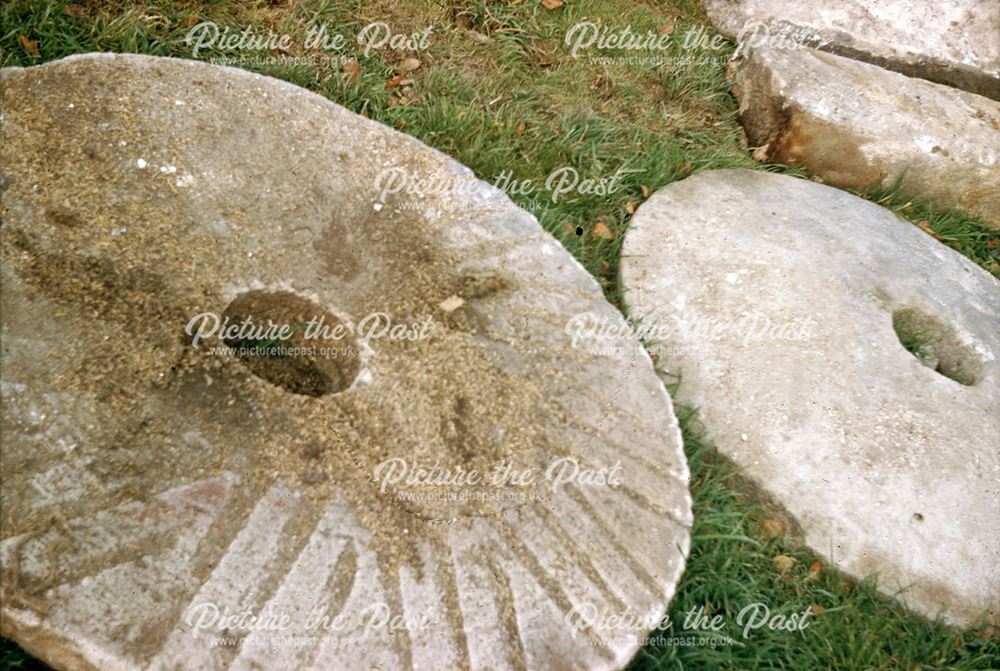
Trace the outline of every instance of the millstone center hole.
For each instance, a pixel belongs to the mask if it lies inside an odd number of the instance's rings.
[[[983,363],[972,347],[961,342],[958,338],[954,329],[932,315],[912,308],[904,308],[893,313],[893,327],[903,347],[925,365],[946,377],[967,386],[975,385],[982,376]]]
[[[227,307],[223,314],[222,340],[249,370],[257,376],[293,393],[314,396],[340,392],[348,389],[357,377],[361,368],[358,346],[352,330],[341,320],[312,301],[287,291],[254,290],[238,295]]]

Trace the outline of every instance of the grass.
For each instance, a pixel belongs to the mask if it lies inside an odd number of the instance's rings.
[[[293,46],[274,63],[252,61],[253,53],[206,49],[198,58],[242,57],[242,67],[297,83],[355,111],[399,129],[456,158],[491,183],[519,186],[508,193],[571,251],[600,282],[609,300],[620,306],[617,254],[632,211],[653,191],[696,172],[733,166],[800,174],[784,167],[755,164],[743,143],[724,67],[732,45],[718,52],[698,51],[696,61],[679,44],[687,32],[710,27],[697,0],[607,0],[594,4],[572,0],[552,11],[534,1],[331,0],[233,3],[187,0],[48,2],[13,0],[0,7],[0,64],[27,66],[87,51],[131,52],[191,58],[185,35],[200,22],[293,35]],[[670,609],[676,635],[691,608],[722,616],[731,624],[743,606],[761,601],[782,614],[813,608],[808,627],[800,632],[757,630],[744,641],[732,625],[726,632],[743,645],[649,645],[633,662],[634,669],[1000,669],[998,638],[985,629],[962,632],[918,617],[878,594],[871,582],[853,583],[783,537],[779,523],[751,493],[739,474],[713,451],[692,409],[679,407],[691,469],[696,521],[689,564]],[[898,187],[861,195],[891,209],[1000,278],[1000,236],[962,213],[940,211],[902,196]],[[580,21],[678,36],[655,62],[606,61],[636,55],[625,51],[588,50],[573,58],[563,36]],[[363,26],[380,19],[405,36],[432,28],[426,49],[383,49],[360,54],[350,42]],[[324,54],[301,47],[310,23],[324,23],[349,46]],[[604,193],[557,193],[547,181],[554,171],[572,169],[581,181],[605,184]],[[0,650],[0,669],[34,668],[35,663],[7,641]],[[420,60],[416,70],[405,66],[408,57]]]
[[[918,358],[924,361],[930,361],[933,357],[930,348],[930,341],[926,332],[916,329],[912,324],[912,317],[907,316],[899,317],[894,316],[893,325],[901,344],[909,352]]]
[[[44,670],[50,668],[31,657],[12,641],[5,639],[0,639],[0,669],[7,671],[29,671]]]

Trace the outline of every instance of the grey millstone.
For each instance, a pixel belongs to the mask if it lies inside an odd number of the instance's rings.
[[[804,166],[836,186],[863,190],[892,184],[905,175],[903,189],[946,208],[957,207],[984,218],[992,227],[1000,228],[1000,103],[987,98],[892,72],[871,65],[814,50],[760,49],[733,63],[734,87],[740,102],[740,114],[750,143],[759,148],[754,155],[761,160]]]
[[[573,347],[564,325],[575,314],[588,312],[623,325],[591,276],[530,216],[454,161],[410,138],[289,84],[246,72],[179,60],[115,55],[90,55],[2,73],[3,353],[2,632],[60,669],[120,669],[549,668],[621,668],[637,650],[639,637],[663,616],[689,549],[690,500],[680,434],[665,390],[641,346],[606,355]],[[236,334],[195,344],[185,325],[202,312],[273,319],[303,329],[309,315],[344,329],[332,354],[279,352],[273,342],[240,348]],[[393,458],[454,475],[508,465],[534,482],[499,484],[398,481],[382,491],[378,464]],[[379,174],[391,167],[446,188],[384,194],[375,186]],[[378,311],[406,329],[395,338],[363,338],[363,318]],[[553,490],[543,471],[558,458],[588,472]],[[300,330],[288,344],[309,344]],[[215,620],[213,608],[235,617]]]
[[[923,613],[967,625],[986,610],[994,623],[1000,620],[1000,420],[1000,283],[968,260],[882,208],[847,193],[808,181],[756,171],[727,170],[702,173],[660,190],[636,212],[623,245],[622,278],[629,314],[660,348],[660,366],[668,373],[682,375],[679,401],[696,405],[717,446],[798,520],[807,545],[856,577],[878,574],[880,588],[888,594],[912,585],[900,598]],[[938,359],[934,371],[921,361]]]
[[[765,46],[765,42],[787,46],[805,45],[882,66],[900,73],[949,85],[1000,100],[1000,4],[993,0],[942,0],[934,2],[913,3],[908,0],[816,0],[808,3],[795,0],[705,0],[705,6],[711,20],[723,34],[740,40],[746,46]]]

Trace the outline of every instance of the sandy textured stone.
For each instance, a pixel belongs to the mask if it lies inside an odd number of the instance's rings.
[[[1000,621],[1000,387],[1000,283],[959,254],[880,207],[839,190],[804,180],[755,171],[725,170],[698,174],[659,191],[636,212],[623,245],[622,279],[630,318],[640,322],[660,348],[660,365],[669,374],[683,373],[679,400],[696,405],[719,450],[732,459],[795,517],[809,546],[855,577],[879,573],[881,590],[889,594],[913,584],[901,598],[918,611],[967,625],[987,609],[994,623]],[[922,333],[922,360],[906,350],[895,332]]]
[[[742,121],[757,159],[803,166],[838,187],[861,189],[892,185],[904,174],[904,190],[944,208],[959,208],[983,218],[993,227],[1000,229],[1000,103],[981,96],[891,72],[878,67],[810,49],[799,50],[755,49],[732,65]]]
[[[621,668],[636,651],[644,625],[618,631],[601,611],[658,621],[673,594],[689,545],[690,501],[680,435],[668,396],[641,346],[608,355],[573,347],[564,324],[580,311],[623,323],[592,278],[532,217],[452,160],[416,141],[282,81],[200,63],[137,56],[91,55],[2,73],[2,303],[3,353],[2,632],[60,669],[224,669],[447,668]],[[309,314],[345,327],[329,353],[269,353],[266,360],[241,360],[215,335],[196,346],[185,325],[204,311],[302,326]],[[489,474],[500,463],[535,479],[527,484],[380,483],[379,463],[401,458],[407,466]],[[364,318],[381,311],[415,339],[363,338]],[[543,471],[558,458],[604,475],[554,486]],[[378,176],[394,166],[421,180],[420,191],[381,192]],[[212,622],[213,609],[256,617]],[[289,346],[305,346],[298,330]]]
[[[916,3],[905,0],[818,0],[812,3],[793,0],[704,0],[710,18],[720,31],[751,46],[763,46],[765,42],[806,45],[878,65],[908,75],[942,83],[1000,100],[1000,4],[993,0],[949,0]]]

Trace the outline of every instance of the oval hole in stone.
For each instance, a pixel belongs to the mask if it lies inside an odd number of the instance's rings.
[[[975,385],[982,376],[983,362],[973,349],[959,340],[954,329],[932,315],[913,308],[905,308],[893,312],[893,327],[903,347],[929,368],[948,378],[967,386]]]
[[[361,370],[358,346],[351,329],[341,320],[312,301],[288,291],[253,290],[238,295],[227,307],[223,314],[233,331],[249,319],[249,327],[243,332],[251,335],[246,338],[224,338],[225,343],[248,369],[257,376],[290,392],[315,397],[344,391],[352,385]],[[292,335],[284,339],[274,338],[275,331],[286,324]],[[310,339],[305,338],[307,326],[311,322],[317,325],[310,328]]]

